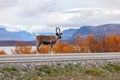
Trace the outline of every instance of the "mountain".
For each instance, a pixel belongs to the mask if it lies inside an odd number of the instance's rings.
[[[0,46],[17,46],[15,45],[19,42],[17,41],[7,40],[9,41],[0,41]],[[21,41],[27,45],[37,46],[36,45],[36,41]]]
[[[83,26],[78,29],[71,29],[65,30],[63,31],[63,35],[64,39],[68,40],[71,39],[75,38],[78,34],[79,34],[84,37],[88,36],[89,34],[93,34],[98,38],[100,38],[106,35],[117,34],[115,35],[120,35],[120,24],[103,24],[105,25],[91,26]]]
[[[14,40],[15,42],[15,40],[19,41],[17,40],[22,41],[30,41],[34,40],[34,36],[31,34],[25,31],[16,31],[18,32],[9,31],[2,27],[0,27],[0,40],[4,40],[2,41],[9,40]]]
[[[101,25],[94,28],[93,29],[94,35],[101,35],[99,34],[109,35],[113,34],[120,35],[120,24],[104,24],[106,25]]]
[[[86,36],[92,33],[93,33],[91,27],[93,26],[84,26],[82,27],[76,31],[73,35],[73,36],[77,34],[79,34],[83,36]]]
[[[70,29],[62,31],[62,40],[67,40],[75,38],[78,34],[79,34],[84,37],[85,37],[90,34],[93,34],[97,37],[101,37],[105,35],[108,35],[113,34],[120,35],[120,24],[103,24],[105,25],[91,26],[82,26],[78,29]],[[31,34],[31,33],[24,31],[9,31],[5,28],[1,26],[0,27],[0,36],[1,34],[0,39],[0,41],[7,41],[9,40],[16,41],[20,40],[18,41],[31,41],[35,40],[34,35],[35,37],[35,34]],[[41,35],[54,35],[56,34],[50,33],[38,33]]]
[[[73,35],[71,34],[73,34],[78,30],[76,29],[67,29],[69,30],[64,30],[62,33],[62,40],[66,40],[72,37]]]

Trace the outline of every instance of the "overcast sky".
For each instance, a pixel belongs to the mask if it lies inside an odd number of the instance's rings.
[[[41,32],[55,32],[54,30],[56,26],[60,26],[62,30],[70,28],[79,28],[80,26],[87,25],[98,25],[110,23],[120,23],[120,0],[0,0],[0,25],[10,27],[12,28],[8,30],[23,30],[36,33]]]

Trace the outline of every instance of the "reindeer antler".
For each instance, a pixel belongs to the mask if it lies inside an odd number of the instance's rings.
[[[58,33],[57,29],[59,28],[57,26],[56,28],[56,33]]]
[[[61,31],[60,32],[60,27],[56,27],[56,33],[60,33]]]
[[[60,27],[58,27],[59,31],[59,34],[61,32],[60,29]]]

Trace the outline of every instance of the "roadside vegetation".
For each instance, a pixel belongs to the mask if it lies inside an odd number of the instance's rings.
[[[20,41],[18,42],[17,43],[14,50],[12,50],[12,53],[15,54],[36,54],[37,53],[35,49],[34,51],[31,45],[27,45],[21,41]]]
[[[0,68],[0,80],[120,80],[120,64],[107,64],[100,68],[91,67],[87,68],[85,67],[81,67],[81,65],[77,64],[68,64],[64,66],[49,66],[43,65],[45,66],[41,66],[33,67],[35,68],[31,71],[27,68],[18,69],[15,67],[11,67],[5,66],[7,67]]]
[[[81,35],[77,35],[77,37],[69,43],[65,42],[66,41],[59,42],[53,46],[54,50],[53,49],[55,55],[57,53],[60,53],[58,54],[63,53],[88,53],[92,52],[90,53],[103,52],[120,52],[120,36],[114,35],[105,36],[102,38],[98,39],[93,35],[91,34],[86,37],[81,37]],[[37,53],[36,50],[32,50],[32,46],[26,46],[26,44],[21,42],[18,42],[16,45],[15,50],[13,50],[13,53],[18,54],[35,54]],[[38,49],[40,49],[40,53],[43,54],[48,54],[50,49],[50,48],[49,44],[48,46],[44,45],[40,45],[42,46]]]
[[[0,50],[0,55],[6,55],[6,52],[4,50]]]
[[[68,41],[71,43],[68,43],[64,41],[60,42],[58,41],[53,47],[54,54],[69,53],[93,53],[100,52],[98,53],[103,52],[120,52],[120,36],[114,35],[104,36],[104,37],[99,39],[94,36],[94,35],[91,34],[86,37],[81,37],[81,35],[77,35],[77,36],[74,40]],[[35,48],[34,50],[32,45],[27,45],[21,41],[17,42],[17,43],[14,50],[12,50],[12,53],[15,54],[35,54],[37,53],[36,49]],[[47,45],[41,45],[39,49],[40,49],[40,54],[49,54],[50,47],[49,45],[45,46]],[[2,50],[0,50],[0,54],[6,54],[6,52]]]

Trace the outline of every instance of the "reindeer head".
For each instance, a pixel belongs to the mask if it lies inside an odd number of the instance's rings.
[[[56,35],[58,38],[59,39],[60,39],[62,34],[59,27],[56,27]]]

